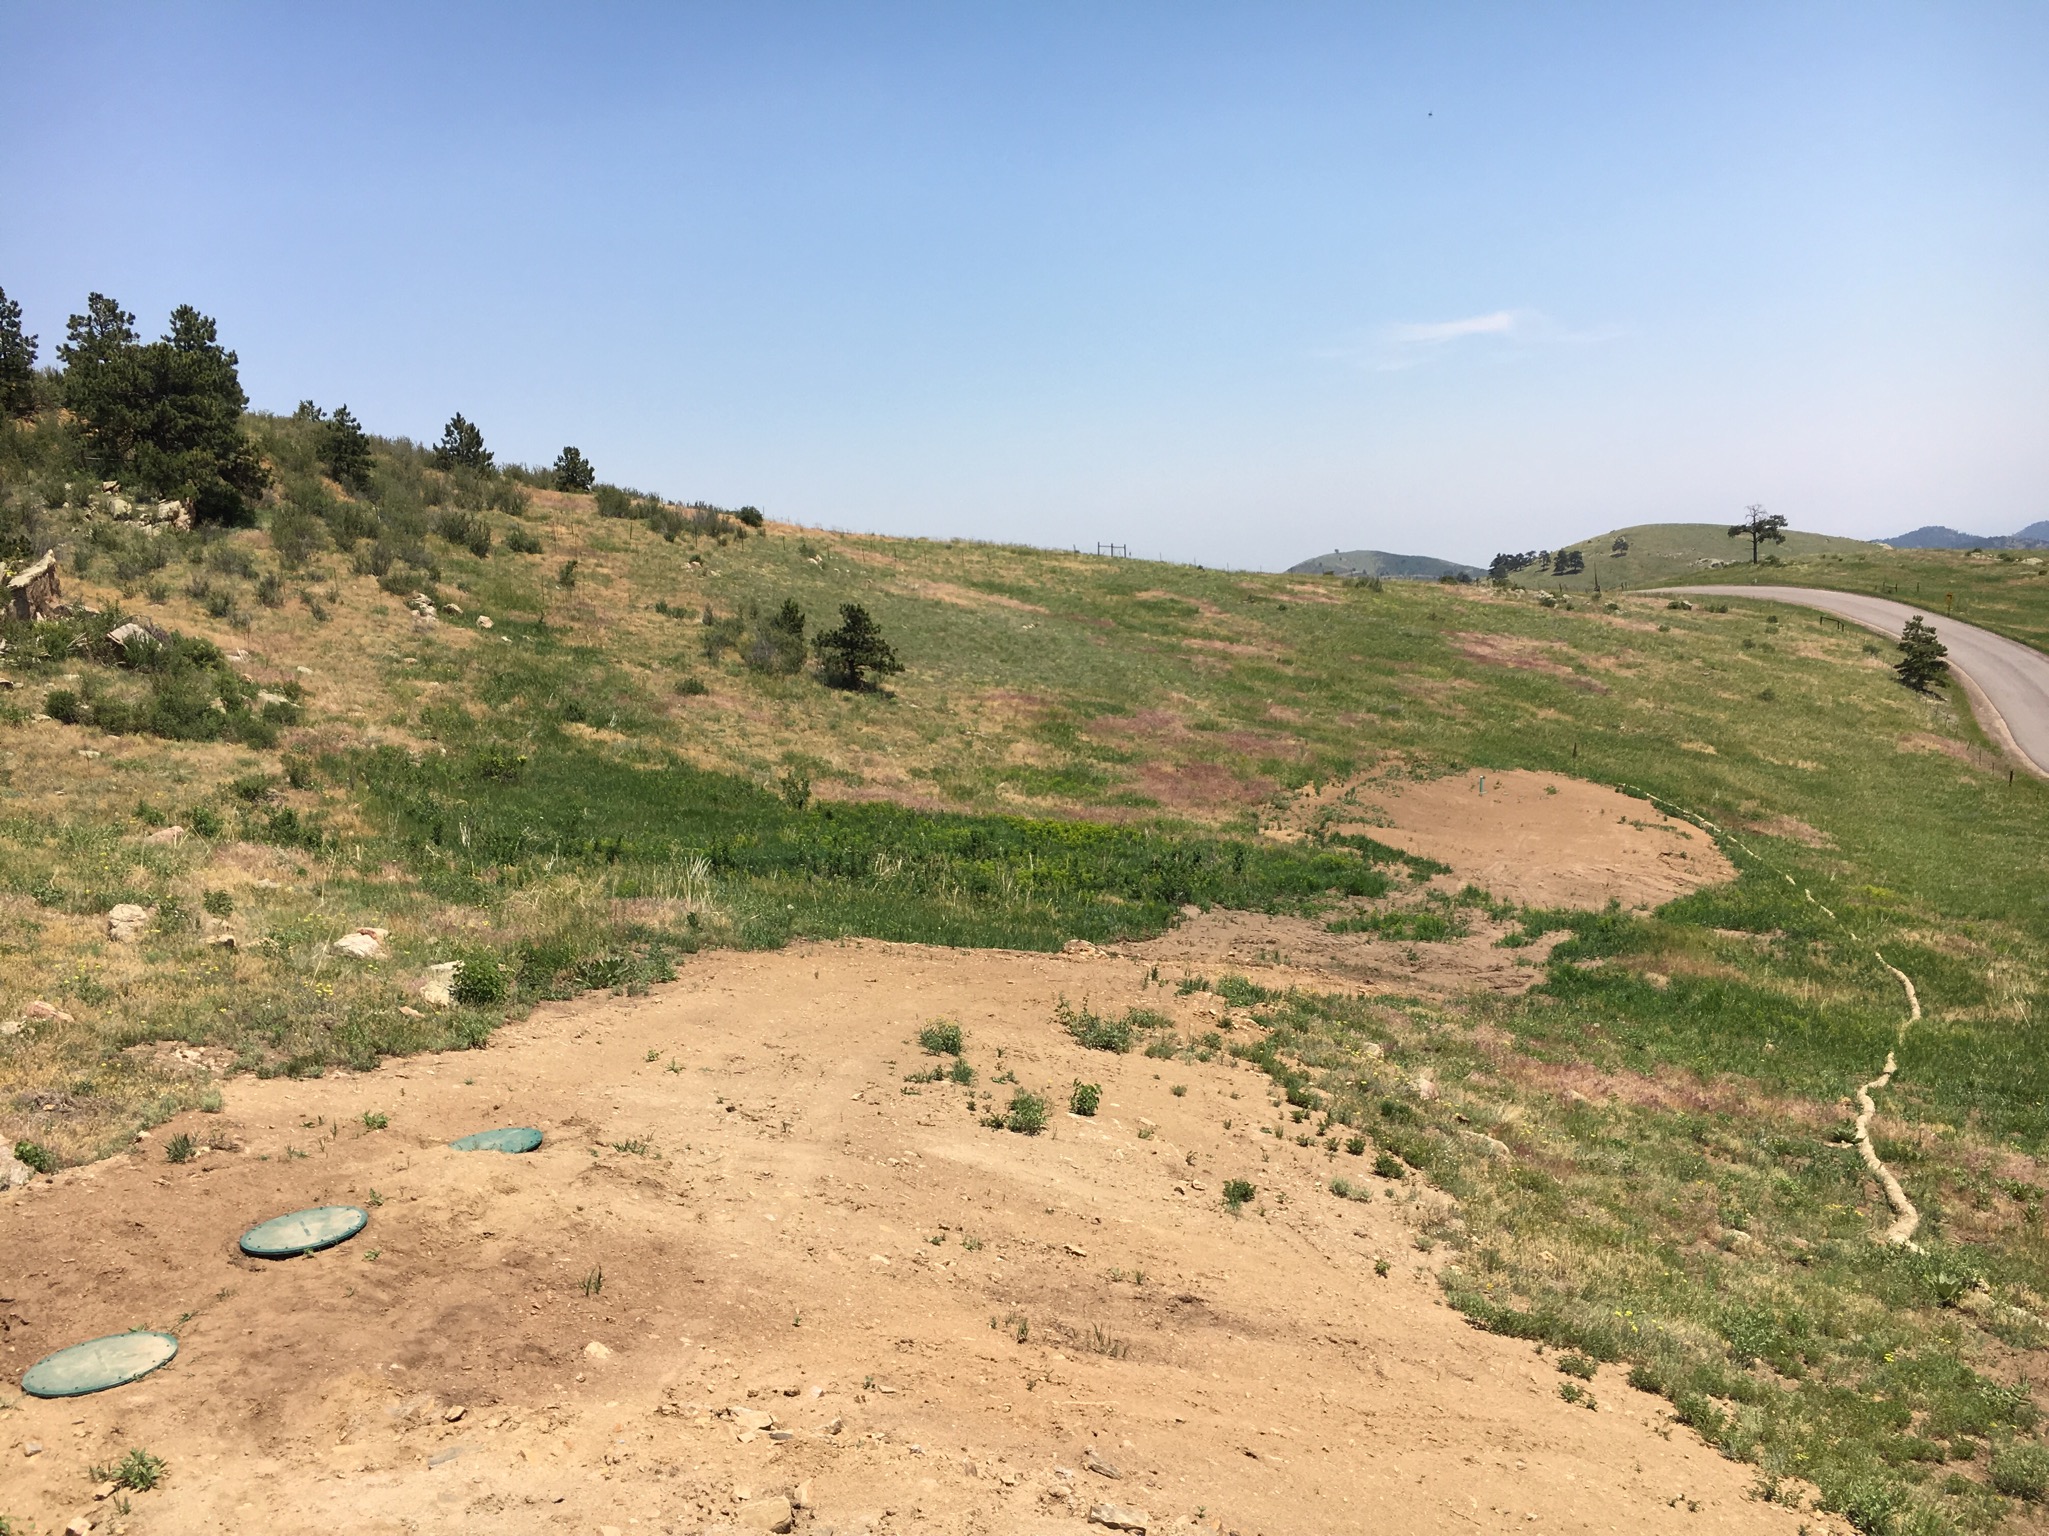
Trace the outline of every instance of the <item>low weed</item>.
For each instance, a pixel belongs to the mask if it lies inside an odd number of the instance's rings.
[[[1048,1118],[1046,1100],[1019,1087],[1013,1094],[1001,1121],[1003,1128],[1023,1135],[1036,1136],[1046,1128]]]
[[[1069,1107],[1072,1114],[1092,1118],[1097,1112],[1101,1099],[1101,1087],[1096,1084],[1077,1081],[1073,1084]]]
[[[919,1030],[918,1043],[928,1054],[963,1056],[965,1042],[963,1030],[957,1022],[944,1020],[936,1020]]]
[[[1235,1214],[1256,1197],[1257,1191],[1255,1185],[1243,1179],[1234,1178],[1226,1181],[1222,1188],[1222,1197],[1226,1207]]]
[[[166,1144],[165,1150],[166,1160],[173,1164],[181,1164],[192,1160],[198,1153],[198,1147],[192,1136],[181,1132],[171,1138]]]

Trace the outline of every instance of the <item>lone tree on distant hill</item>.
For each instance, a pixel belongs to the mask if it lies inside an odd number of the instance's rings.
[[[1911,617],[1904,628],[1898,646],[1903,657],[1894,667],[1904,685],[1924,693],[1933,685],[1944,681],[1948,670],[1947,649],[1938,639],[1935,629],[1918,614]]]
[[[590,492],[595,484],[595,468],[575,446],[564,446],[552,467],[557,489],[566,492]]]
[[[481,430],[458,413],[445,425],[443,437],[434,451],[437,465],[444,469],[467,469],[488,473],[493,467],[493,453],[486,447]]]
[[[859,691],[874,686],[864,674],[890,675],[904,670],[864,607],[857,604],[841,604],[841,627],[818,634],[813,641],[828,686]]]
[[[1746,509],[1748,516],[1744,522],[1728,529],[1729,537],[1748,537],[1752,543],[1754,564],[1759,562],[1759,547],[1762,542],[1785,543],[1784,529],[1789,521],[1784,515],[1768,514],[1762,504],[1751,504]]]
[[[321,444],[321,458],[333,479],[347,487],[357,489],[367,484],[372,466],[372,455],[369,439],[344,403],[324,425]]]
[[[0,417],[25,417],[34,414],[36,403],[34,368],[37,357],[37,337],[23,333],[21,307],[0,291]]]

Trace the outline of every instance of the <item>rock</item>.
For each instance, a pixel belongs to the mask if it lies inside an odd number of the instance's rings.
[[[602,1360],[610,1358],[613,1352],[610,1348],[598,1341],[590,1341],[584,1348],[584,1354],[588,1357],[595,1360]]]
[[[34,1171],[10,1152],[0,1159],[0,1191],[10,1191],[27,1185],[34,1176]],[[36,1454],[38,1447],[25,1451],[30,1455]]]
[[[39,1441],[29,1440],[23,1443],[22,1450],[25,1457],[30,1458],[43,1453],[44,1447]]]
[[[151,832],[141,840],[147,845],[162,845],[175,846],[181,843],[187,834],[181,825],[172,825]]]
[[[1414,1090],[1418,1098],[1426,1102],[1435,1100],[1438,1096],[1439,1090],[1433,1074],[1426,1071],[1417,1074],[1414,1080]]]
[[[106,1480],[97,1485],[93,1491],[93,1498],[97,1501],[103,1501],[114,1493],[120,1485],[112,1480]]]
[[[426,1017],[418,1010],[406,1005],[401,1005],[399,1009],[401,1016],[412,1019],[418,1019]]]
[[[481,629],[485,630],[489,630],[494,627],[492,619],[486,615],[479,615],[476,619],[476,626]]]
[[[107,927],[108,937],[116,942],[127,943],[136,941],[151,922],[151,910],[132,903],[122,903],[114,906],[108,914]]]
[[[51,548],[38,560],[22,570],[8,582],[7,591],[10,606],[15,617],[23,621],[46,619],[55,615],[61,592],[55,551]]]
[[[109,631],[106,638],[111,642],[120,645],[126,650],[138,645],[158,646],[164,643],[164,636],[141,622],[129,621]]]
[[[441,611],[452,615],[461,616],[464,611],[460,606],[452,602],[441,604]]]
[[[18,1019],[0,1020],[0,1037],[9,1037],[21,1035],[25,1028],[25,1021]]]
[[[1086,1516],[1089,1523],[1103,1526],[1111,1530],[1131,1532],[1143,1536],[1148,1527],[1149,1517],[1142,1512],[1128,1509],[1106,1502],[1092,1507]]]
[[[388,951],[382,940],[382,936],[378,930],[362,929],[350,933],[333,942],[330,947],[333,951],[362,960],[376,960],[388,957]]]
[[[1092,1448],[1084,1452],[1083,1463],[1086,1470],[1097,1475],[1114,1480],[1121,1479],[1123,1475],[1120,1469],[1098,1456]]]
[[[465,1415],[467,1410],[465,1405],[455,1405],[447,1409],[443,1415],[444,1421],[450,1423],[459,1422]]]
[[[230,952],[238,950],[238,940],[235,934],[229,933],[220,933],[208,937],[205,941],[206,946],[224,949]]]
[[[42,1000],[33,1000],[22,1009],[24,1017],[31,1020],[50,1020],[63,1023],[74,1022],[73,1017],[68,1013]]]
[[[72,1519],[64,1528],[64,1536],[90,1536],[95,1524],[89,1515],[80,1514]]]
[[[813,1508],[813,1489],[811,1481],[807,1480],[797,1485],[790,1497],[790,1502],[795,1509]]]
[[[290,705],[293,701],[287,696],[268,690],[259,690],[255,697],[259,706],[282,705]]]
[[[747,1530],[781,1533],[790,1532],[794,1522],[794,1512],[791,1501],[787,1497],[775,1496],[749,1502],[742,1506],[739,1513],[740,1523]]]
[[[1733,1253],[1749,1253],[1757,1247],[1757,1241],[1753,1235],[1741,1229],[1727,1229],[1720,1234],[1719,1244],[1726,1251]]]
[[[414,990],[421,999],[432,1007],[447,1008],[454,1006],[453,988],[460,963],[451,961],[429,966]]]
[[[1384,1055],[1384,1049],[1376,1042],[1368,1041],[1361,1048],[1363,1053],[1371,1059],[1381,1059]]]
[[[763,1411],[735,1405],[726,1409],[726,1416],[741,1428],[759,1431],[765,1431],[773,1428],[776,1422],[773,1415]]]
[[[1065,956],[1084,958],[1100,955],[1102,951],[1091,942],[1079,938],[1069,940],[1063,946],[1061,952]]]

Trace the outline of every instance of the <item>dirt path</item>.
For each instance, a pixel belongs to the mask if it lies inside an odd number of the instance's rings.
[[[1436,1197],[1364,1176],[1358,1161],[1263,1134],[1282,1114],[1252,1068],[1082,1052],[1050,1023],[1057,996],[1164,1008],[1191,1030],[1219,1027],[1215,1000],[1148,986],[1138,959],[951,951],[864,943],[701,957],[656,996],[555,1006],[501,1032],[489,1048],[307,1082],[230,1080],[222,1116],[184,1116],[127,1158],[68,1172],[0,1205],[6,1411],[0,1413],[0,1510],[50,1531],[96,1509],[106,1530],[690,1532],[773,1528],[799,1490],[798,1532],[1077,1532],[1102,1501],[1145,1512],[1150,1531],[1797,1531],[1802,1516],[1746,1497],[1751,1470],[1724,1460],[1607,1368],[1593,1384],[1598,1413],[1561,1401],[1556,1371],[1528,1345],[1475,1332],[1439,1301],[1433,1259],[1414,1243]],[[983,1089],[1007,1074],[1061,1099],[1077,1076],[1103,1084],[1102,1112],[1029,1137],[984,1128],[956,1084],[904,1081],[932,1062],[910,1041],[936,1015],[960,1020]],[[69,1403],[13,1398],[20,1369],[59,1344],[133,1326],[176,1326],[184,1343],[176,1363],[136,1386]],[[242,1259],[235,1237],[259,1217],[328,1200],[370,1205],[369,1229],[330,1254],[280,1264]],[[171,1475],[123,1521],[92,1501],[88,1469],[137,1444],[169,1459]],[[544,1127],[549,1143],[528,1158],[450,1152],[449,1137],[514,1122]],[[241,1147],[172,1167],[157,1149],[177,1131]],[[1323,1187],[1338,1170],[1376,1188],[1369,1203],[1336,1199]],[[1258,1184],[1258,1200],[1234,1217],[1218,1196],[1233,1176]]]

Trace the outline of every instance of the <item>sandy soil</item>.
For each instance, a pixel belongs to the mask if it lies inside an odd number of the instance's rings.
[[[1437,858],[1499,898],[1536,906],[1598,908],[1612,898],[1631,908],[1655,906],[1698,887],[1734,878],[1735,870],[1703,832],[1615,789],[1560,775],[1517,770],[1470,773],[1421,782],[1373,779],[1327,789],[1297,809],[1297,817],[1320,811],[1335,813],[1331,830],[1364,833],[1397,848]],[[1348,806],[1360,808],[1357,821],[1346,820]]]
[[[1260,1531],[1796,1531],[1796,1516],[1745,1497],[1750,1478],[1604,1369],[1595,1413],[1560,1400],[1557,1372],[1527,1345],[1475,1332],[1444,1306],[1415,1234],[1433,1196],[1363,1176],[1361,1161],[1261,1135],[1281,1114],[1254,1070],[1080,1051],[1050,1021],[1058,995],[1164,1008],[1193,1030],[1217,1025],[1216,999],[1146,987],[1142,958],[946,951],[863,943],[701,957],[657,995],[550,1007],[497,1035],[490,1048],[308,1082],[230,1080],[223,1114],[183,1116],[124,1158],[64,1173],[0,1204],[0,1353],[8,1378],[59,1344],[133,1326],[177,1327],[180,1358],[144,1383],[71,1403],[12,1399],[0,1416],[0,1510],[52,1530],[87,1512],[107,1531],[686,1531],[771,1528],[798,1491],[797,1531],[1074,1531],[1104,1501],[1144,1513],[1148,1530]],[[1005,1071],[1059,1099],[1078,1076],[1104,1085],[1098,1118],[1055,1117],[1036,1139],[982,1127],[963,1087],[904,1081],[931,1062],[912,1041],[918,1024],[941,1014],[961,1021],[983,1089]],[[278,1264],[241,1258],[235,1238],[258,1218],[325,1201],[369,1204],[370,1227],[331,1253]],[[139,1444],[170,1461],[169,1478],[123,1516],[94,1501],[88,1468]],[[513,1122],[544,1127],[548,1145],[530,1157],[452,1153],[447,1138]],[[178,1131],[239,1146],[172,1167],[158,1149]],[[1218,1194],[1232,1176],[1258,1184],[1259,1200],[1233,1217]],[[1323,1186],[1335,1171],[1376,1187],[1370,1203],[1337,1200]]]

